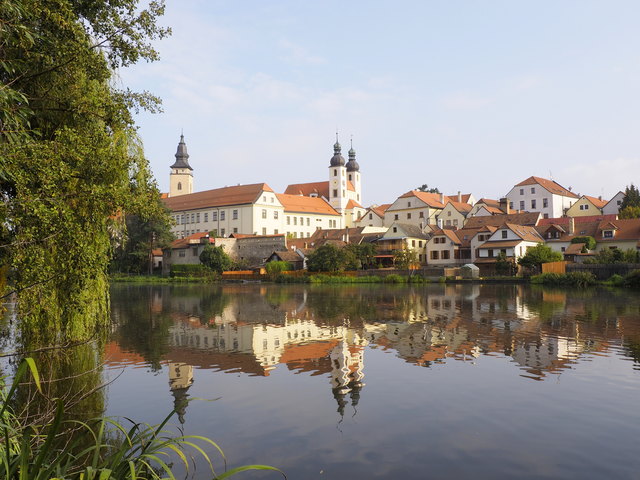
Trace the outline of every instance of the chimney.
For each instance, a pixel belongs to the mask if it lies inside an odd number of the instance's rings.
[[[598,198],[601,202],[602,200],[602,195],[598,196]]]
[[[574,219],[575,218],[571,217],[569,219],[569,233],[570,235],[574,235],[575,229],[575,224]]]
[[[461,203],[462,201],[462,196],[460,191],[458,191],[457,196],[457,202]]]
[[[511,214],[508,198],[504,197],[505,198],[500,198],[499,203],[499,208],[504,212],[507,214]]]
[[[440,193],[440,203],[443,203],[444,205],[444,194],[442,193]]]

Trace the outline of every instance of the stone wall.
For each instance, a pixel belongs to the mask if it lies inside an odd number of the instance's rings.
[[[262,237],[258,236],[256,237],[249,237],[236,239],[235,253],[238,261],[246,261],[250,267],[255,267],[263,265],[266,259],[275,251],[283,251],[287,250],[286,239],[284,236],[268,236]]]

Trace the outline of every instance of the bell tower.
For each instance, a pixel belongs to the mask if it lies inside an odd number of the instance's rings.
[[[338,140],[338,133],[336,133],[336,142],[334,145],[334,154],[330,160],[329,173],[329,202],[332,207],[340,213],[343,214],[345,208],[348,202],[347,191],[345,159],[341,154],[341,146]]]
[[[186,194],[189,194],[193,192],[193,170],[188,161],[189,157],[183,135],[182,133],[180,139],[175,156],[176,159],[173,165],[171,165],[169,197],[173,197]]]

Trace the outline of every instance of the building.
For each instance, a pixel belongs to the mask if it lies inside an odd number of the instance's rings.
[[[450,200],[446,204],[442,211],[438,214],[437,219],[438,226],[441,228],[462,228],[465,223],[466,219],[470,212],[474,207],[473,205],[466,203]]]
[[[500,254],[504,255],[507,260],[515,264],[517,260],[525,255],[528,248],[533,247],[545,241],[533,226],[526,226],[506,223],[495,230],[484,243],[478,247],[478,255],[474,263],[480,267],[482,272],[483,265],[495,265],[496,259]]]
[[[213,236],[226,237],[233,234],[270,235],[285,234],[294,238],[307,238],[318,229],[337,229],[352,226],[367,210],[360,205],[362,180],[359,165],[352,145],[349,151],[349,159],[346,163],[341,154],[341,146],[337,140],[334,146],[334,153],[329,162],[329,181],[289,185],[284,194],[277,194],[265,183],[230,186],[193,193],[193,170],[188,161],[189,157],[184,139],[181,135],[174,163],[171,167],[170,180],[170,193],[162,200],[170,210],[175,223],[172,232],[178,237],[183,238],[200,232],[211,232]]]
[[[572,217],[602,215],[604,206],[609,202],[603,201],[601,197],[595,197],[584,195],[583,194],[567,211],[565,216]]]
[[[403,224],[418,226],[422,229],[428,225],[437,225],[437,215],[443,210],[448,199],[442,194],[424,192],[416,190],[411,190],[400,196],[388,207],[384,213],[384,226],[389,227],[395,222],[399,222]]]
[[[391,204],[384,204],[382,205],[374,205],[368,208],[355,222],[355,226],[359,226],[380,227],[384,227],[384,218],[385,212]]]
[[[544,218],[551,218],[564,216],[566,212],[579,198],[576,194],[558,184],[552,180],[532,176],[515,185],[506,195],[509,201],[509,206],[511,210],[517,209],[517,210],[542,213]]]
[[[625,197],[625,192],[619,191],[614,197],[606,203],[602,210],[604,215],[613,214],[618,214],[622,203]]]
[[[385,266],[392,265],[395,252],[406,250],[410,250],[415,252],[420,263],[427,263],[426,248],[426,244],[428,237],[421,228],[415,225],[395,222],[389,228],[376,242],[377,248],[376,260]]]

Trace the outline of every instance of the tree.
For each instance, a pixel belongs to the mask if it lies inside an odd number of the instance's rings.
[[[523,266],[529,268],[539,268],[544,263],[559,261],[563,261],[563,255],[559,252],[554,251],[546,245],[541,243],[533,247],[529,247],[525,255],[518,260],[518,263]]]
[[[587,250],[591,250],[595,249],[596,245],[596,241],[593,237],[589,236],[577,236],[579,237],[574,237],[571,241],[572,245],[573,244],[581,243],[585,245],[586,249]]]
[[[0,81],[0,193],[1,197],[0,223],[10,246],[4,259],[16,273],[13,287],[18,293],[21,325],[31,336],[48,337],[55,339],[89,337],[98,325],[108,322],[108,289],[107,268],[110,256],[110,236],[123,216],[133,214],[144,216],[150,214],[157,191],[135,130],[131,109],[157,109],[157,99],[149,94],[118,90],[112,80],[115,69],[127,66],[141,59],[154,60],[159,56],[149,42],[168,34],[167,30],[157,27],[155,22],[164,9],[162,2],[151,2],[146,10],[139,8],[137,0],[115,0],[107,2],[60,0],[8,0],[0,3]]]
[[[640,218],[640,206],[627,206],[619,211],[619,218],[622,219],[635,219]]]
[[[507,259],[505,252],[500,252],[496,258],[495,267],[496,273],[499,275],[510,275],[508,276],[514,275],[516,270],[515,266],[513,262]]]
[[[278,275],[285,271],[289,271],[293,269],[290,263],[286,261],[271,261],[266,264],[265,267],[267,273],[271,279],[275,279]]]
[[[347,268],[358,269],[370,268],[374,264],[376,251],[377,249],[375,245],[369,242],[361,244],[347,244],[344,248],[352,257],[351,265],[347,266]]]
[[[415,267],[419,265],[418,256],[417,252],[413,249],[404,248],[395,252],[394,253],[394,263],[398,268],[403,269],[407,269]]]
[[[638,263],[640,254],[636,250],[630,249],[624,251],[617,248],[605,249],[601,250],[593,257],[585,261],[585,263],[596,264],[634,263]]]
[[[199,257],[201,263],[215,272],[220,273],[229,270],[233,262],[229,256],[224,251],[224,246],[212,246],[211,244],[207,244],[204,248]]]
[[[633,183],[625,188],[624,197],[620,206],[620,210],[623,210],[629,207],[640,207],[640,192],[636,186]]]
[[[421,185],[423,186],[417,187],[417,189],[418,191],[430,193],[440,193],[439,189],[436,187],[431,188],[426,184]]]
[[[309,254],[307,261],[307,267],[309,271],[316,272],[336,272],[344,270],[346,264],[349,259],[344,250],[331,244],[327,243]]]

